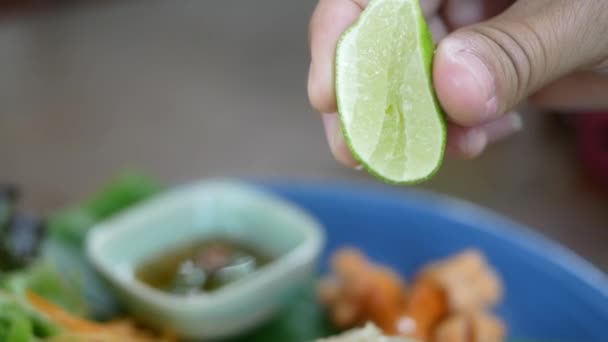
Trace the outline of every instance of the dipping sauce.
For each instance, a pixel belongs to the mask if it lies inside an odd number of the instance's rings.
[[[150,286],[165,292],[181,295],[189,295],[204,292],[211,292],[240,279],[254,272],[272,260],[268,255],[256,249],[239,242],[231,241],[227,239],[207,239],[179,246],[146,261],[139,266],[136,271],[137,278]]]

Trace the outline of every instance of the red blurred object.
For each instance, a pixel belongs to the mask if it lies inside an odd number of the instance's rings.
[[[586,172],[592,180],[606,189],[608,189],[608,111],[604,112],[584,113],[576,116],[577,143],[578,147],[579,157]]]

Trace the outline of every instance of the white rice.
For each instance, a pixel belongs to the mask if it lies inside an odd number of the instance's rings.
[[[400,337],[389,337],[382,334],[381,330],[376,327],[373,323],[368,323],[362,328],[354,329],[343,333],[337,336],[321,339],[320,339],[315,342],[416,342],[413,340]]]

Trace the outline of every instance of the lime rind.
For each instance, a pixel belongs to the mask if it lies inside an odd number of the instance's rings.
[[[368,5],[367,9],[363,12],[358,20],[343,34],[338,43],[336,53],[336,60],[335,73],[337,102],[341,126],[347,144],[353,156],[365,169],[369,173],[387,183],[392,184],[415,184],[426,180],[433,176],[439,169],[444,158],[446,142],[446,130],[445,115],[439,103],[432,84],[432,66],[434,50],[434,44],[430,31],[422,13],[418,0],[372,0]],[[415,50],[414,54],[421,54],[423,71],[427,81],[424,86],[429,88],[423,90],[430,95],[433,108],[434,109],[438,120],[440,138],[439,149],[440,150],[436,151],[437,157],[434,164],[427,173],[419,177],[407,178],[397,178],[389,177],[382,171],[370,165],[370,161],[363,158],[353,144],[353,140],[348,129],[345,117],[342,113],[344,106],[338,93],[338,89],[340,89],[340,75],[341,69],[339,64],[341,59],[341,48],[346,38],[356,30],[369,14],[368,9],[381,5],[382,1],[398,1],[404,4],[410,5],[413,13],[409,14],[414,18],[414,25],[416,29],[415,35],[417,40],[418,46]],[[398,120],[398,124],[403,124],[402,120]],[[399,150],[399,144],[394,147]]]

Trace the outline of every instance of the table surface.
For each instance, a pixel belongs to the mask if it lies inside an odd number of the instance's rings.
[[[306,38],[308,17],[314,5],[314,0],[286,2],[282,0],[237,1],[233,0],[211,2],[191,0],[111,2],[101,5],[91,4],[0,21],[0,179],[23,185],[27,207],[42,212],[78,200],[123,168],[143,170],[172,184],[210,176],[247,176],[289,179],[331,179],[364,183],[377,182],[364,173],[343,168],[333,161],[326,146],[319,118],[309,107],[305,93],[309,55]],[[608,270],[608,226],[607,194],[596,190],[579,171],[570,131],[556,123],[553,117],[529,110],[522,133],[492,148],[484,157],[474,161],[448,160],[437,176],[421,187],[467,199],[525,223],[573,249],[603,269]]]

